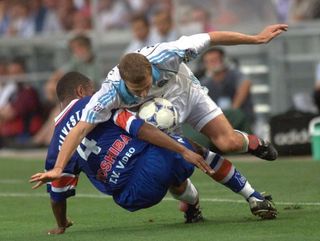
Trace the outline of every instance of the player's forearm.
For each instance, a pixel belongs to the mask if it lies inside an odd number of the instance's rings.
[[[217,45],[228,45],[249,44],[260,44],[267,43],[288,29],[288,25],[284,24],[273,24],[275,25],[270,25],[266,27],[259,33],[255,35],[249,35],[237,32],[223,31],[210,32],[209,34],[212,44]]]
[[[92,124],[80,121],[74,128],[70,131],[61,147],[61,149],[58,155],[57,160],[55,164],[55,169],[59,169],[60,173],[64,169],[73,154],[82,140],[95,126]]]
[[[187,138],[189,142],[192,146],[195,152],[196,153],[202,156],[206,155],[205,154],[208,150],[208,149],[195,142],[189,138]]]
[[[188,149],[182,145],[157,128],[153,126],[146,123],[144,123],[140,129],[138,134],[138,138],[143,140],[160,147],[176,152],[180,154],[181,154]]]
[[[224,31],[213,31],[215,32],[210,32],[209,34],[211,41],[212,44],[217,45],[230,45],[249,44],[259,44],[259,40],[257,37],[257,36],[242,34],[243,33]]]

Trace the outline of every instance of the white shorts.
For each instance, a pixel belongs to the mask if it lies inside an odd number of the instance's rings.
[[[187,123],[191,125],[195,130],[200,131],[208,122],[212,120],[219,115],[223,113],[222,111],[211,98],[207,95],[207,89],[201,86],[198,81],[194,76],[190,69],[183,64],[181,64],[177,78],[168,89],[162,98],[165,98],[172,102],[179,114],[179,123]]]

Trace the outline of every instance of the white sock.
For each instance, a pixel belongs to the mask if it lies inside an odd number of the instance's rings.
[[[236,132],[242,135],[243,137],[243,146],[242,150],[241,150],[237,153],[244,153],[248,152],[249,142],[248,134],[244,132],[237,130],[233,130]]]
[[[241,195],[246,199],[248,199],[255,191],[252,187],[248,181],[246,181],[245,185],[242,189],[242,190],[237,193]]]
[[[196,204],[198,200],[199,195],[197,190],[190,180],[191,179],[187,179],[187,183],[186,190],[180,195],[178,195],[171,193],[174,198],[176,199],[192,205]]]

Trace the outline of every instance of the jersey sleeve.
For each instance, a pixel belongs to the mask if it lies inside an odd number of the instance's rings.
[[[132,113],[125,109],[120,109],[116,111],[113,116],[113,121],[116,125],[125,130],[131,135],[135,137],[137,136],[140,129],[144,122],[143,120],[136,117],[135,114]]]
[[[182,62],[188,62],[196,58],[205,48],[209,46],[210,42],[210,37],[208,33],[203,33],[189,36],[183,36],[175,41],[162,43],[157,45],[149,50],[147,49],[145,50],[150,52],[148,54],[144,53],[152,64],[160,64],[171,58],[173,56],[178,58]]]
[[[93,124],[97,124],[109,120],[111,116],[111,110],[114,109],[119,108],[120,103],[118,94],[115,87],[113,85],[111,79],[110,81],[106,80],[102,85],[99,91],[94,94],[88,103],[83,110],[81,118],[81,122],[82,121]]]

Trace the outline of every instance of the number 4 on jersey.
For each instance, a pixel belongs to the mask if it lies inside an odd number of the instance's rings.
[[[86,138],[84,138],[81,143],[77,148],[77,151],[78,153],[81,157],[82,158],[87,161],[90,154],[93,153],[97,155],[100,153],[101,149],[100,147],[96,145],[97,143],[94,139],[90,140]],[[81,144],[84,145],[85,148],[83,148],[82,149]]]

